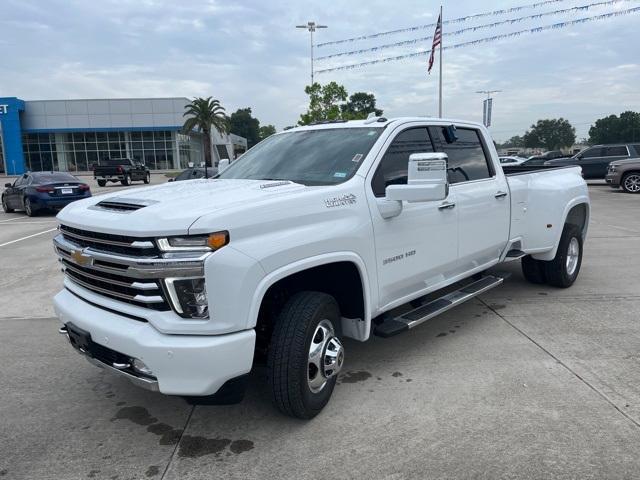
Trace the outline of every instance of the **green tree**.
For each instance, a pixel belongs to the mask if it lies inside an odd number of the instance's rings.
[[[270,124],[269,125],[261,126],[259,130],[259,134],[260,140],[262,140],[276,133],[276,127]]]
[[[239,109],[237,111],[231,114],[229,118],[230,132],[234,134],[238,135],[247,139],[248,147],[251,147],[260,141],[260,124],[258,119],[253,117],[251,107]]]
[[[589,130],[589,138],[588,142],[591,144],[598,144],[621,143],[640,141],[640,112],[629,111],[625,111],[618,116],[612,115],[599,119],[595,123]]]
[[[570,146],[574,144],[576,138],[575,133],[575,129],[567,119],[560,118],[558,119],[548,119],[540,120],[527,131],[523,137],[525,147],[534,148],[539,147],[543,147],[548,150],[552,150]]]
[[[335,120],[341,118],[341,107],[347,98],[347,92],[345,87],[334,82],[324,85],[324,86],[316,82],[305,87],[305,92],[309,97],[309,106],[307,112],[300,115],[299,125],[307,125],[316,122],[326,120]]]
[[[212,166],[211,157],[211,133],[214,129],[222,134],[228,132],[228,120],[224,109],[218,100],[209,97],[205,98],[194,98],[185,108],[184,117],[189,117],[185,120],[182,131],[187,134],[195,130],[203,133],[202,139],[206,166]]]
[[[524,144],[524,140],[522,136],[515,135],[508,140],[498,146],[501,148],[521,148],[525,146]]]
[[[342,119],[348,120],[359,119],[366,119],[370,113],[375,113],[376,116],[382,116],[383,110],[376,108],[376,99],[374,94],[363,92],[356,92],[350,96],[347,102],[341,106]]]

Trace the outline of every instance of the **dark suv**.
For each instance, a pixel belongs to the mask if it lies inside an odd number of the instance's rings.
[[[614,145],[596,145],[588,148],[569,158],[556,159],[545,162],[545,165],[561,166],[572,165],[581,166],[584,179],[603,179],[607,174],[609,164],[614,161],[625,160],[631,158],[637,158],[640,153],[632,144],[616,144]]]

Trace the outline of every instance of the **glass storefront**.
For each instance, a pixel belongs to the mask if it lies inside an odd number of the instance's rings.
[[[202,158],[200,138],[171,131],[149,131],[127,132],[116,132],[43,133],[23,134],[23,145],[26,167],[29,171],[39,171],[58,170],[75,172],[80,171],[90,171],[100,160],[110,158],[128,158],[140,160],[153,170],[174,169],[177,163],[178,168],[185,168],[189,162],[199,163]],[[176,160],[175,155],[180,155]]]

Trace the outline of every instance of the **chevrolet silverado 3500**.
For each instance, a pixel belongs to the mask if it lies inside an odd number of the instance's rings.
[[[578,167],[502,167],[488,131],[477,123],[429,118],[374,118],[363,121],[338,122],[297,128],[274,135],[255,146],[216,177],[133,189],[74,202],[58,214],[60,232],[53,241],[64,275],[64,288],[55,298],[55,309],[62,324],[60,330],[88,360],[150,390],[212,402],[237,400],[254,362],[266,362],[271,399],[284,414],[311,419],[327,404],[345,359],[344,336],[364,342],[372,335],[387,337],[405,332],[456,305],[503,283],[502,275],[486,271],[498,263],[520,259],[524,276],[531,282],[569,288],[578,277],[590,212],[588,190]]]

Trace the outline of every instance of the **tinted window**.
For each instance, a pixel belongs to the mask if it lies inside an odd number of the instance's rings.
[[[52,172],[50,173],[35,173],[32,175],[35,183],[43,183],[66,182],[74,182],[78,181],[75,177],[70,174],[63,172]]]
[[[128,159],[104,159],[99,162],[101,165],[110,166],[126,165],[131,163],[132,162]]]
[[[457,140],[452,143],[447,143],[444,133],[444,127],[429,127],[436,144],[436,150],[448,154],[448,175],[450,184],[468,181],[490,178],[493,174],[479,134],[477,130],[462,128],[457,128],[456,131]]]
[[[636,156],[640,156],[640,144],[635,144],[637,145],[632,145],[632,146],[635,150]]]
[[[372,188],[376,197],[384,197],[386,186],[394,184],[406,184],[407,182],[409,156],[414,153],[428,153],[434,151],[426,128],[413,128],[402,132],[397,135],[389,146],[382,159],[377,169],[372,181]]]
[[[626,156],[628,155],[626,146],[613,146],[611,147],[605,147],[605,151],[604,156]]]
[[[600,147],[594,147],[588,149],[584,151],[579,154],[584,158],[591,158],[604,156],[602,154],[602,150],[604,150]]]
[[[353,176],[383,130],[379,127],[354,127],[350,128],[329,128],[310,130],[293,131],[273,135],[254,146],[222,172],[217,178],[226,179],[288,180],[307,185],[332,185],[342,183]]]

